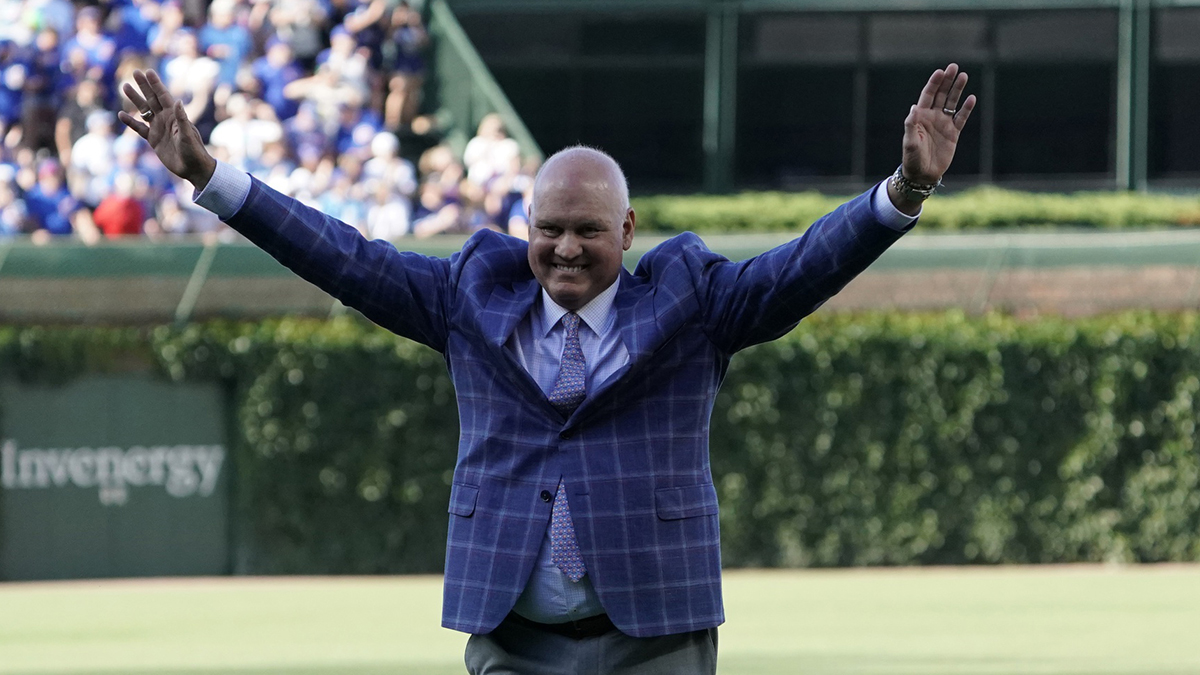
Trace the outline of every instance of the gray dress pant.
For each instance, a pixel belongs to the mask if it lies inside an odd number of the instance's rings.
[[[466,647],[465,660],[470,675],[716,675],[717,629],[713,628],[694,632],[647,638],[632,637],[615,630],[597,637],[575,639],[506,620],[492,633],[470,636]]]

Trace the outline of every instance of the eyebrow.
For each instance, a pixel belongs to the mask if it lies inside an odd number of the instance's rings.
[[[533,225],[538,227],[543,226],[565,227],[561,221],[552,219],[544,219],[535,217],[532,222]],[[603,221],[589,219],[577,222],[577,227],[583,227],[604,228],[609,226]]]

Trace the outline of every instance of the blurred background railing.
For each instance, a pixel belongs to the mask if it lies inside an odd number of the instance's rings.
[[[432,0],[429,4],[429,29],[433,42],[432,52],[433,64],[429,94],[439,108],[434,114],[447,130],[445,140],[459,155],[463,152],[480,120],[489,113],[498,113],[509,133],[519,144],[523,155],[541,160],[543,152],[481,59],[445,0]]]
[[[1026,316],[1047,315],[1081,316],[1126,309],[1184,310],[1200,306],[1200,230],[1160,230],[1128,232],[957,234],[912,236],[902,240],[827,305],[830,309],[925,311],[959,308],[972,313],[998,310]],[[154,323],[224,318],[259,318],[288,314],[324,317],[342,314],[344,307],[249,244],[190,243],[152,244],[120,242],[92,247],[79,244],[41,247],[26,243],[0,244],[0,321],[23,323]],[[790,234],[704,235],[709,247],[733,259],[746,259],[792,238]],[[461,236],[413,242],[409,249],[428,255],[448,256],[462,246]],[[634,269],[641,255],[663,241],[662,235],[642,234],[626,254],[626,267]]]

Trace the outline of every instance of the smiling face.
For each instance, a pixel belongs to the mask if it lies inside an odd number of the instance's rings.
[[[571,311],[580,309],[615,282],[621,269],[623,252],[631,246],[635,224],[634,212],[628,206],[624,180],[616,163],[603,153],[586,148],[570,148],[550,158],[537,177],[531,209],[528,259],[535,276],[554,302]]]

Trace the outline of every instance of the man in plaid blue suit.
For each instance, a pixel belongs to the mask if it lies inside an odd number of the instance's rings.
[[[801,238],[738,264],[710,252],[694,234],[679,235],[647,253],[632,274],[620,264],[636,230],[624,177],[612,158],[592,148],[572,147],[549,158],[535,182],[529,243],[489,231],[478,232],[450,259],[429,258],[362,238],[355,230],[210,158],[194,128],[154,72],[136,72],[124,91],[141,115],[120,114],[122,121],[147,139],[167,168],[196,185],[199,202],[302,276],[396,333],[443,352],[456,388],[462,428],[450,505],[442,625],[472,634],[465,657],[471,673],[713,673],[716,665],[716,627],[723,622],[717,497],[708,462],[708,426],[715,395],[734,352],[783,335],[863,270],[907,230],[947,168],[976,99],[962,96],[967,77],[954,64],[933,73],[905,122],[902,165],[892,177],[818,221]]]

